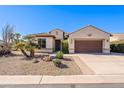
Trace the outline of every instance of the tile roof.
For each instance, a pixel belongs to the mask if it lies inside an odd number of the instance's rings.
[[[76,32],[80,31],[80,30],[88,27],[92,27],[101,31],[105,33],[110,34],[111,37],[112,35],[112,34],[102,30],[92,25],[88,25],[75,31],[69,34],[69,35]]]
[[[44,33],[39,33],[37,34],[32,34],[35,35],[37,37],[51,37],[55,38],[55,36],[50,34]]]
[[[113,37],[121,39],[124,39],[124,34],[113,34],[112,38]]]

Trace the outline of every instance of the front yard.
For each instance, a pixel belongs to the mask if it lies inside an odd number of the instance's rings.
[[[72,57],[64,57],[64,59],[61,59],[62,63],[61,67],[60,68],[55,66],[52,61],[46,62],[42,62],[44,61],[39,58],[38,57],[39,62],[38,63],[34,63],[34,59],[30,60],[29,59],[25,59],[25,57],[21,55],[20,56],[16,56],[4,57],[0,57],[0,75],[77,75],[82,74],[79,67],[77,65],[74,61]]]

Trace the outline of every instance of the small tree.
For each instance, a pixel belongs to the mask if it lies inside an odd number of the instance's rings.
[[[14,27],[8,24],[9,25],[7,25],[3,28],[2,29],[2,35],[4,43],[6,46],[6,47],[11,48],[11,43],[13,42],[14,38]]]
[[[31,35],[26,35],[28,36],[24,36],[22,41],[16,44],[16,47],[19,48],[24,55],[24,56],[33,58],[35,53],[35,48],[36,46],[33,41],[34,41],[35,36]],[[29,56],[28,53],[25,51],[29,51],[30,52]]]
[[[26,52],[25,50],[26,42],[20,42],[18,43],[17,43],[15,47],[19,49],[20,49],[24,56],[29,57],[30,57]]]
[[[29,51],[30,51],[30,57],[34,57],[36,44],[34,44],[35,36],[33,35],[26,35],[28,36],[24,36],[23,39],[26,40],[27,44],[28,45],[24,47]]]

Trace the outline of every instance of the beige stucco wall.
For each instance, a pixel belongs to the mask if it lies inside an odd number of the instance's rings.
[[[124,34],[112,34],[112,36],[110,38],[110,42],[115,41],[117,41],[124,40]]]
[[[52,37],[36,37],[36,41],[38,44],[38,39],[41,38],[42,39],[46,39],[46,48],[44,48],[40,49],[40,52],[53,52],[55,48],[54,45],[55,47],[54,43],[55,45],[55,39]]]
[[[110,37],[110,42],[114,41],[118,41],[119,39],[114,37]]]
[[[75,40],[102,40],[103,42],[103,51],[102,49],[103,53],[110,53],[110,34],[103,32],[95,28],[89,26],[83,29],[77,30],[79,31],[73,32],[73,33],[69,35],[69,40],[68,38],[69,44],[69,53],[74,53],[74,49],[75,51],[74,47],[75,46],[74,43],[75,45]],[[90,35],[92,36],[89,36]]]
[[[58,29],[56,29],[52,31],[51,30],[50,34],[55,36],[56,38],[56,39],[60,40],[64,38],[63,37],[64,32]],[[58,33],[58,34],[57,35],[57,33]]]

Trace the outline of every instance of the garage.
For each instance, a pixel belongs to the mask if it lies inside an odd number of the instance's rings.
[[[102,40],[75,40],[75,53],[101,53],[102,51]]]
[[[69,39],[68,37],[69,45],[69,53],[110,53],[110,38],[111,34],[104,31],[98,28],[91,25],[87,25],[89,26],[84,27],[73,32],[69,34]]]

